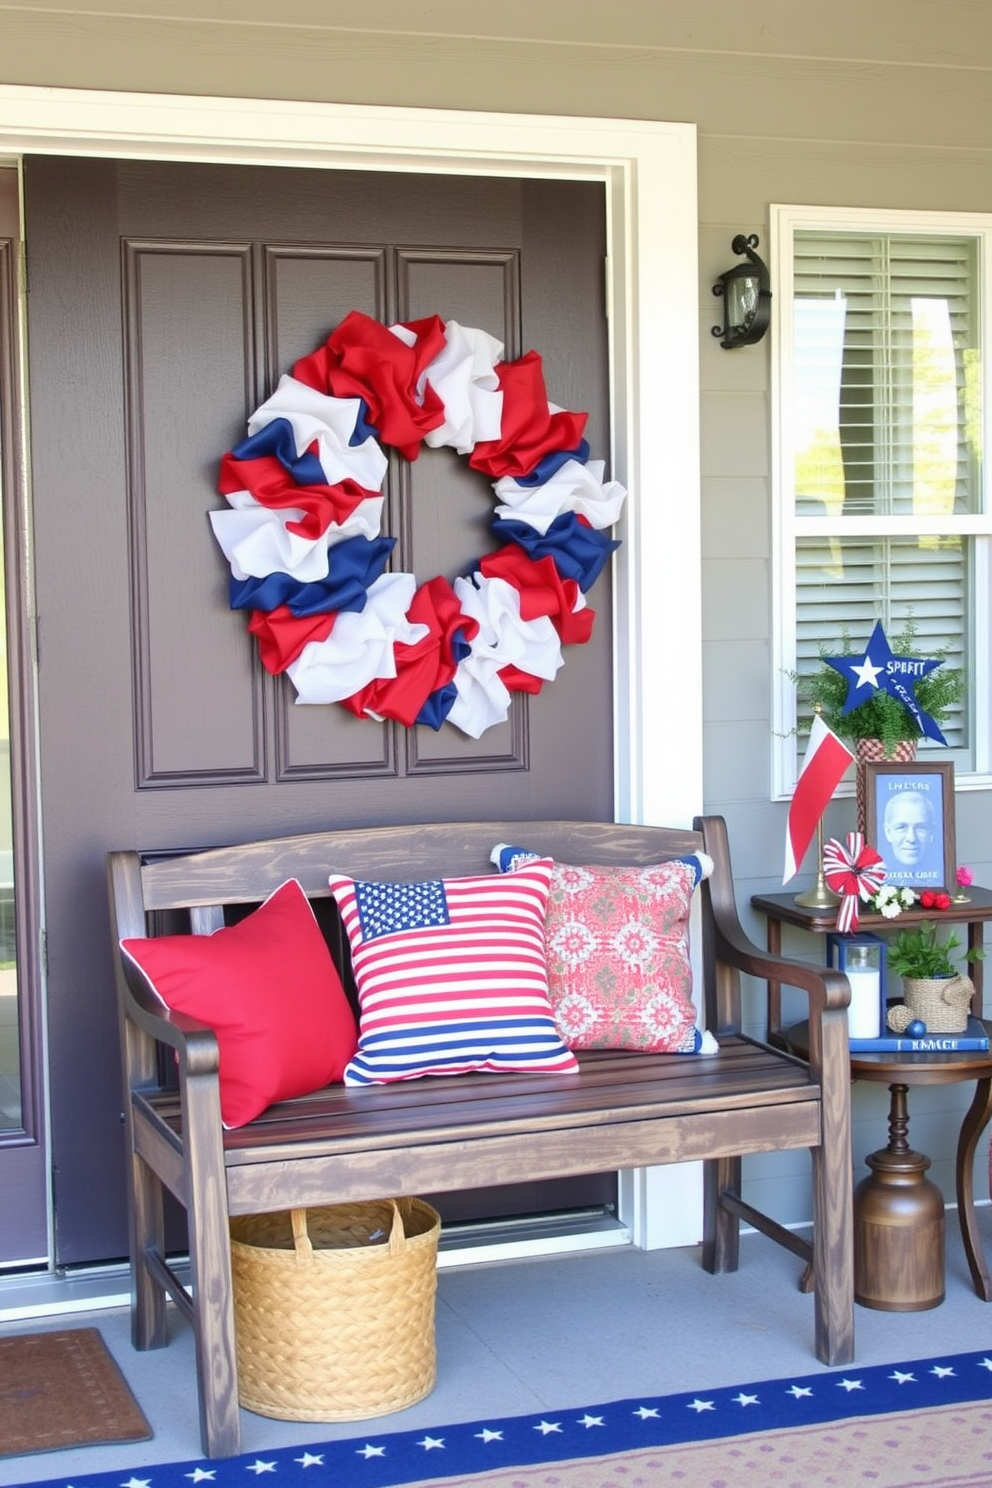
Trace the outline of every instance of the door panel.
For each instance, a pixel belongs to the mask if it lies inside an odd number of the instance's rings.
[[[515,697],[508,721],[474,742],[447,725],[438,733],[358,720],[338,707],[298,707],[291,684],[261,671],[242,615],[228,609],[228,569],[208,525],[220,456],[244,435],[246,419],[298,357],[314,349],[352,307],[386,322],[434,313],[499,335],[510,358],[534,346],[542,354],[551,401],[591,412],[587,433],[596,458],[608,454],[603,199],[599,185],[38,157],[26,162],[25,187],[30,277],[32,453],[40,623],[40,702],[58,1260],[67,1264],[121,1255],[124,1245],[119,1078],[103,873],[105,850],[128,845],[159,851],[366,821],[468,819],[495,809],[522,817],[612,815],[612,691],[609,582],[603,577],[590,597],[600,616],[590,645],[569,649],[558,679],[536,698]],[[383,530],[399,538],[393,568],[454,577],[490,549],[491,488],[451,451],[426,451],[412,464],[391,456]]]
[[[136,772],[138,789],[265,779],[263,697],[248,661],[249,643],[243,626],[219,625],[204,647],[202,627],[205,595],[223,602],[223,583],[209,542],[192,540],[204,518],[202,499],[211,442],[216,440],[215,396],[224,407],[238,406],[251,385],[250,300],[252,284],[251,249],[215,252],[211,244],[175,246],[124,241],[125,374],[130,482],[132,620],[135,628],[134,645]],[[178,658],[185,697],[182,708],[174,707]],[[198,396],[195,384],[210,391],[210,397]]]

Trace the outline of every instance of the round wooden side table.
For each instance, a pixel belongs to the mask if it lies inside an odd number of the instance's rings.
[[[979,1238],[973,1191],[974,1156],[981,1136],[992,1115],[992,1050],[909,1053],[856,1051],[850,1054],[852,1078],[888,1084],[890,1092],[888,1144],[865,1158],[872,1173],[857,1186],[855,1194],[855,1297],[860,1304],[879,1310],[912,1311],[936,1307],[944,1298],[944,1203],[938,1188],[925,1176],[931,1159],[909,1146],[908,1090],[912,1086],[976,1082],[975,1093],[959,1131],[956,1162],[956,1193],[962,1241],[977,1296],[992,1302],[992,1283]],[[785,1042],[792,1051],[804,1058],[808,1055],[808,1024],[802,1023],[786,1031]]]

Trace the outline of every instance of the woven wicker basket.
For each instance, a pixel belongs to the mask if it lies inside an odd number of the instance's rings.
[[[959,1033],[966,1029],[974,987],[970,978],[962,974],[949,978],[903,978],[905,1004],[890,1009],[887,1020],[890,1028],[897,1032],[903,1032],[911,1020],[918,1019],[925,1023],[928,1034]]]
[[[240,1404],[258,1414],[290,1420],[311,1421],[355,1420],[401,1410],[428,1395],[436,1379],[435,1306],[439,1214],[418,1198],[236,1217],[230,1220]]]
[[[857,829],[871,840],[875,829],[871,816],[867,796],[865,764],[869,762],[906,763],[916,760],[917,754],[917,739],[897,741],[891,756],[886,754],[883,741],[879,739],[862,738],[855,741],[855,751],[856,813]]]

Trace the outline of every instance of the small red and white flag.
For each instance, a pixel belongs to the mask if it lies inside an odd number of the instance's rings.
[[[819,714],[814,714],[808,745],[789,810],[786,834],[784,884],[794,877],[802,862],[818,824],[843,775],[854,757],[853,753],[825,723]]]

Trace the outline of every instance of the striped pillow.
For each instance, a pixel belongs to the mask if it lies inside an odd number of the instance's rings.
[[[544,929],[552,862],[540,858],[511,873],[407,883],[363,882],[332,874],[328,880],[350,943],[360,1006],[359,1048],[343,1073],[346,1085],[363,1085],[481,1070],[571,1072],[578,1064],[557,1033],[548,995]]]

